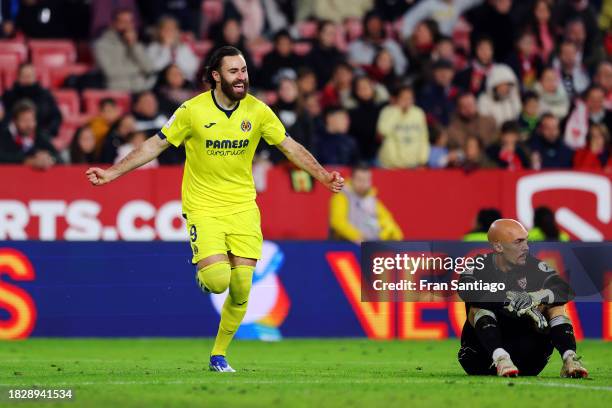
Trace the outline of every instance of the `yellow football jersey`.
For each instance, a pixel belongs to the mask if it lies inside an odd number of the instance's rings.
[[[231,111],[224,110],[217,102],[212,91],[208,91],[188,100],[180,106],[160,131],[160,136],[176,147],[184,143],[186,151],[186,160],[182,184],[182,200],[183,212],[187,214],[195,212],[203,213],[209,216],[225,216],[258,207],[255,201],[256,194],[252,173],[252,162],[256,148],[262,135],[268,144],[277,145],[286,137],[286,129],[271,109],[261,101],[249,94]]]

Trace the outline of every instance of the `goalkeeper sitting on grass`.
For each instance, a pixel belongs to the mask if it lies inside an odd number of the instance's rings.
[[[494,251],[487,255],[482,255],[484,267],[479,270],[475,268],[461,275],[460,282],[465,283],[482,281],[487,282],[504,282],[506,290],[495,293],[472,291],[460,291],[459,295],[466,303],[467,320],[462,330],[461,345],[458,355],[459,362],[469,375],[495,375],[502,376],[537,375],[543,370],[555,347],[562,357],[561,377],[584,378],[589,375],[576,353],[576,343],[571,321],[566,315],[564,306],[573,296],[570,286],[547,264],[529,255],[527,239],[528,233],[520,223],[511,219],[499,219],[493,223],[488,231],[488,240]]]

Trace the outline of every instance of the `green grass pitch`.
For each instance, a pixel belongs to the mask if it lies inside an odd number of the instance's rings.
[[[328,339],[286,340],[276,343],[235,341],[230,348],[229,361],[239,371],[235,374],[213,373],[207,370],[208,353],[212,344],[210,339],[32,339],[21,341],[0,343],[0,406],[30,407],[34,406],[99,407],[302,407],[407,407],[411,406],[460,408],[503,407],[609,407],[612,399],[612,344],[596,341],[584,341],[578,346],[591,375],[590,380],[559,379],[560,359],[556,351],[547,368],[539,377],[510,379],[465,376],[456,360],[457,340],[435,342],[395,341],[384,342],[361,339]],[[8,390],[33,388],[45,389],[73,389],[73,401],[56,401],[29,402],[8,400]]]

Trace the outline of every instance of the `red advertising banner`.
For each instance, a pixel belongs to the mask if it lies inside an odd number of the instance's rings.
[[[574,239],[597,241],[612,239],[612,202],[611,175],[602,173],[563,171],[533,172],[512,172],[497,170],[472,172],[424,170],[405,171],[374,170],[374,181],[379,197],[398,221],[407,239],[458,239],[472,228],[475,216],[481,207],[497,207],[505,217],[517,218],[527,226],[531,226],[534,208],[545,204],[554,211],[558,223]],[[85,167],[57,167],[43,173],[19,166],[0,166],[0,240],[183,240],[187,237],[181,216],[180,191],[182,168],[173,167],[136,171],[104,187],[91,187],[84,176]],[[266,190],[259,193],[258,200],[262,214],[262,227],[266,239],[325,239],[328,235],[328,212],[330,193],[319,184],[308,193],[293,191],[289,174],[285,168],[273,168],[267,175]]]

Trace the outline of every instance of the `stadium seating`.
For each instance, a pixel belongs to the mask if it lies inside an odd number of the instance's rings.
[[[78,92],[74,90],[53,90],[52,93],[61,112],[63,117],[65,118],[80,114],[80,100]]]
[[[69,147],[75,134],[79,127],[83,126],[89,120],[91,116],[87,115],[83,115],[77,114],[69,117],[65,117],[63,120],[57,135],[52,140],[54,147],[59,151],[63,151]]]
[[[4,92],[5,90],[10,88],[6,79],[6,75],[10,75],[13,79],[14,78],[17,67],[19,64],[19,56],[16,54],[8,54],[0,53],[0,94]],[[10,70],[10,74],[6,73]]]
[[[100,101],[105,98],[111,98],[115,100],[124,113],[130,112],[131,98],[129,92],[108,90],[90,89],[86,89],[82,94],[84,102],[85,113],[92,115],[98,114],[98,106]]]
[[[22,42],[16,41],[0,41],[0,54],[4,55],[5,54],[12,54],[17,55],[20,63],[26,62],[28,58],[28,49],[26,45]]]
[[[77,53],[75,44],[69,40],[33,40],[28,43],[31,53],[32,61],[36,66],[55,67],[64,66],[76,62]]]
[[[19,57],[17,54],[13,53],[0,53],[0,69],[4,70],[8,68],[9,69],[15,69],[19,66],[20,60],[19,62]]]
[[[50,87],[54,89],[63,87],[63,85],[66,79],[67,78],[72,75],[82,75],[89,71],[92,68],[86,64],[78,64],[70,64],[62,66],[52,67],[48,70],[49,74]]]

